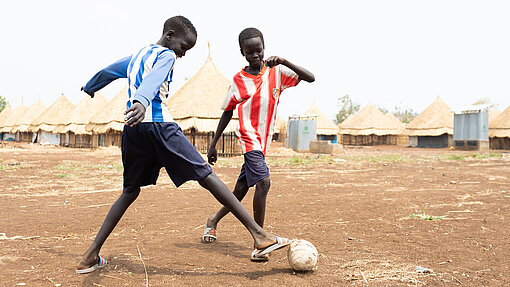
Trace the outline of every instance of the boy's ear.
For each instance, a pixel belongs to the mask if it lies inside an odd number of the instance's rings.
[[[240,53],[241,51],[242,56],[245,56],[242,48],[240,48]]]
[[[174,34],[175,33],[174,30],[168,30],[165,34],[165,38],[168,40],[172,39],[171,38]]]

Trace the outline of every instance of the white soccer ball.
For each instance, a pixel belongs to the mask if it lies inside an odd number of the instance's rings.
[[[305,240],[294,240],[288,249],[287,257],[290,265],[294,270],[299,271],[311,271],[317,269],[318,256],[318,252],[314,245],[310,242]]]

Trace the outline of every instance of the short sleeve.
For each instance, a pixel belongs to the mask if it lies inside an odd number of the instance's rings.
[[[287,67],[283,65],[278,65],[280,78],[281,88],[282,91],[289,87],[293,87],[297,85],[299,82],[299,77],[294,71]]]
[[[228,90],[225,98],[223,103],[221,107],[221,109],[226,111],[230,110],[234,110],[239,103],[243,102],[247,98],[246,95],[243,96],[240,91],[243,88],[239,89],[244,85],[242,78],[239,74],[237,74],[232,81]]]

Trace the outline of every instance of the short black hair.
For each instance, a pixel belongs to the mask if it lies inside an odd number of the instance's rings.
[[[264,40],[262,33],[257,29],[252,27],[242,30],[241,33],[239,35],[239,43],[241,50],[242,48],[242,42],[246,39],[248,39],[256,37],[260,37],[263,45],[263,47],[265,47]]]
[[[164,34],[169,30],[174,30],[176,34],[179,34],[189,32],[193,34],[195,36],[197,36],[197,32],[194,26],[191,22],[190,20],[183,16],[178,15],[180,16],[175,16],[170,18],[165,21],[163,30],[163,34]]]

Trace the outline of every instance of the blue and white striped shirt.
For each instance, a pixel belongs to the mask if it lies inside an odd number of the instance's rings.
[[[159,45],[151,44],[141,49],[137,53],[122,59],[105,68],[92,77],[84,87],[84,91],[89,94],[92,94],[110,83],[114,80],[120,78],[128,78],[128,96],[126,108],[130,108],[135,100],[141,103],[146,108],[145,117],[143,122],[173,122],[173,119],[168,110],[165,101],[168,96],[170,82],[172,81],[173,69],[176,57],[175,53],[167,48]]]

